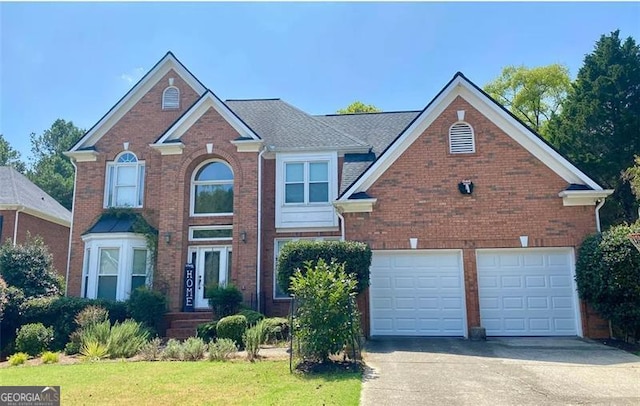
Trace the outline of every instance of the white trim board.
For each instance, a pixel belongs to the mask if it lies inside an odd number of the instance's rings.
[[[452,80],[420,114],[409,127],[405,129],[402,133],[374,164],[369,167],[363,174],[338,200],[346,201],[352,194],[365,191],[371,187],[375,182],[445,110],[453,101],[456,97],[460,96],[512,138],[562,178],[569,183],[586,184],[594,190],[602,190],[602,187],[573,165],[521,123],[506,112],[479,90],[461,74],[456,74]]]

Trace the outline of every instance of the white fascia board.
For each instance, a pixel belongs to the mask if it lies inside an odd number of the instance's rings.
[[[365,191],[386,171],[426,129],[445,109],[455,98],[456,94],[452,91],[460,81],[459,77],[450,83],[448,87],[438,95],[438,97],[428,106],[384,153],[384,155],[373,164],[342,196],[338,201],[343,202],[348,201],[349,196],[355,193]]]
[[[76,162],[93,162],[97,161],[98,153],[94,150],[83,150],[79,151],[73,151],[63,152],[64,155],[72,159]]]
[[[346,213],[369,212],[373,212],[373,207],[378,200],[375,198],[370,198],[366,199],[339,200],[332,202],[337,211],[342,214]]]
[[[69,220],[54,216],[49,213],[45,212],[29,207],[19,204],[20,205],[12,204],[0,204],[0,210],[9,211],[20,211],[20,213],[25,213],[33,216],[62,226],[69,227],[71,226],[71,221]]]
[[[97,240],[134,240],[145,241],[144,234],[119,232],[117,233],[93,233],[85,234],[81,236],[82,241],[85,242]]]
[[[183,143],[179,142],[180,143],[155,144],[149,144],[149,146],[159,151],[161,155],[181,155],[185,146]]]
[[[250,138],[256,140],[261,139],[250,129],[225,105],[211,92],[207,91],[205,95],[188,111],[176,123],[175,122],[155,144],[161,144],[167,141],[180,139],[183,134],[203,115],[211,108],[217,111],[238,133],[242,137]]]
[[[576,167],[522,124],[490,100],[476,88],[464,80],[460,82],[460,89],[459,94],[475,108],[489,119],[508,135],[531,153],[561,177],[569,183],[582,184],[588,185],[594,190],[602,190],[602,187]]]
[[[590,206],[595,205],[598,201],[603,199],[612,194],[614,190],[608,189],[604,190],[564,190],[557,195],[563,199],[563,206]]]
[[[270,151],[281,153],[305,153],[307,152],[312,153],[319,152],[323,152],[327,150],[327,146],[309,147],[302,147],[284,146],[282,147],[273,147]],[[371,148],[368,146],[364,147],[356,146],[351,147],[336,147],[333,151],[337,152],[340,157],[344,156],[346,154],[365,154],[370,152]]]
[[[74,145],[70,152],[74,152],[81,148],[93,145],[110,129],[165,75],[172,69],[195,90],[198,95],[204,94],[206,88],[189,72],[177,60],[170,52],[162,60],[158,62],[154,68],[150,71],[91,129],[83,136],[81,140]]]
[[[235,145],[237,149],[237,152],[259,152],[263,144],[263,140],[231,140],[231,144]]]

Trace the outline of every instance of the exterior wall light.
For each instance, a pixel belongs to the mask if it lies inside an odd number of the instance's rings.
[[[247,235],[246,231],[242,231],[240,234],[240,240],[244,243],[248,242],[247,241]]]
[[[165,232],[164,235],[164,239],[167,245],[169,245],[171,242],[172,233],[170,232]]]

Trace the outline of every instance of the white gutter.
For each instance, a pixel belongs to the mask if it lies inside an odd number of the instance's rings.
[[[261,312],[261,229],[262,207],[262,158],[268,147],[263,147],[258,155],[258,169],[257,202],[258,206],[257,219],[257,256],[256,279],[257,277],[256,286],[257,312]]]
[[[18,225],[19,213],[24,211],[24,206],[18,206],[15,213],[14,226],[13,242],[13,246],[16,246],[17,242]]]
[[[75,160],[71,157],[70,161],[74,168],[74,186],[72,199],[71,220],[70,228],[69,233],[68,252],[67,257],[67,265],[65,281],[65,296],[69,295],[68,294],[68,290],[70,270],[70,260],[72,243],[74,219],[75,205],[77,185],[77,175],[78,169],[76,165]],[[84,283],[84,275],[82,275],[82,283]],[[84,268],[82,271],[84,272]],[[84,265],[84,259],[83,262]]]
[[[336,210],[336,213],[337,215],[340,220],[341,237],[341,241],[345,241],[345,220],[341,213]]]
[[[603,198],[600,200],[599,200],[595,208],[595,213],[597,232],[599,233],[601,232],[601,228],[599,211],[602,207],[607,199]]]

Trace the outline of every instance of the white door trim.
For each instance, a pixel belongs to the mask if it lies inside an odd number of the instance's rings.
[[[203,269],[204,271],[204,253],[209,251],[220,252],[219,273],[219,284],[224,285],[228,282],[226,279],[228,263],[229,253],[232,252],[232,247],[225,245],[204,245],[200,246],[188,246],[188,259],[191,260],[193,253],[196,253],[195,274],[195,283],[196,287],[195,294],[194,307],[197,309],[208,309],[209,305],[208,301],[204,296],[206,287],[203,282],[204,278]]]

